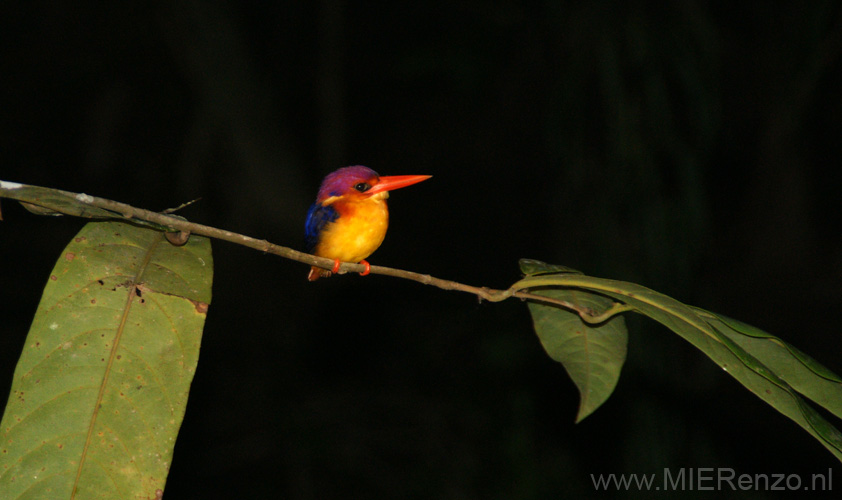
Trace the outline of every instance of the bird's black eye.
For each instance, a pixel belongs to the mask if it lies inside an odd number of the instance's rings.
[[[367,183],[362,182],[355,185],[354,184],[354,189],[360,192],[364,192],[370,189],[371,185]]]

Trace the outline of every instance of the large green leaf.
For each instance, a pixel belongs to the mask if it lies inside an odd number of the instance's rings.
[[[513,285],[512,290],[576,289],[612,298],[657,321],[689,341],[755,394],[808,431],[839,459],[842,460],[842,434],[799,396],[800,391],[839,416],[840,379],[810,358],[770,335],[732,320],[718,317],[712,313],[687,306],[669,297],[636,284],[566,273],[529,276]]]
[[[189,388],[197,364],[202,330],[211,296],[212,259],[209,239],[194,236],[181,248],[168,243],[161,232],[117,222],[93,222],[84,227],[62,253],[49,278],[14,375],[12,389],[0,428],[0,497],[4,499],[153,499],[164,487],[178,430],[185,411]]]
[[[589,415],[606,401],[616,386],[626,357],[628,336],[624,318],[616,316],[598,325],[586,324],[578,315],[559,306],[530,301],[528,305],[536,332],[547,354],[556,361],[562,364],[580,392],[580,402],[576,423]],[[606,310],[614,301],[591,293],[562,289],[533,290],[536,294],[570,302],[594,310]],[[544,266],[541,262],[523,259],[521,263],[521,271],[528,275],[543,275],[549,273],[579,273],[574,270],[560,266]]]

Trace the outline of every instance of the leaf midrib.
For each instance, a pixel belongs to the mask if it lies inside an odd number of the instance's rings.
[[[102,401],[110,376],[113,364],[126,324],[137,289],[141,282],[142,277],[150,262],[155,250],[162,238],[159,234],[151,243],[144,256],[134,280],[132,281],[120,321],[107,362],[102,381],[97,396],[76,473],[71,491],[70,500],[75,499],[80,479],[88,454],[89,449]]]

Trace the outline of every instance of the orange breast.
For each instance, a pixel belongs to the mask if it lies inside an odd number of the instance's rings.
[[[388,209],[384,199],[372,197],[361,201],[350,202],[338,201],[333,205],[339,213],[337,220],[327,225],[322,231],[319,242],[313,251],[316,255],[347,262],[358,262],[370,256],[383,243],[388,225]]]

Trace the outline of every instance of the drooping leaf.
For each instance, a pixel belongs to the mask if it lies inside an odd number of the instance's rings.
[[[15,372],[12,389],[0,427],[0,499],[12,500],[52,498],[153,499],[164,486],[172,458],[173,447],[185,411],[189,388],[197,365],[202,329],[211,297],[212,261],[209,239],[194,236],[181,248],[168,243],[161,232],[117,222],[95,222],[87,224],[63,251],[49,278]]]
[[[547,354],[556,361],[562,364],[580,392],[580,402],[576,423],[589,415],[606,401],[616,386],[626,357],[628,337],[624,319],[618,316],[598,325],[586,324],[577,314],[555,305],[549,305],[532,301],[528,304],[536,332]],[[537,294],[566,301],[599,311],[609,308],[613,301],[595,294],[571,290],[555,289],[533,290]],[[521,269],[525,274],[538,275],[575,272],[559,266],[542,267],[540,261],[522,261]]]
[[[755,394],[808,431],[839,459],[842,460],[842,434],[803,399],[798,392],[802,392],[837,414],[837,406],[825,401],[836,396],[838,378],[812,360],[786,348],[773,350],[768,347],[774,337],[767,334],[761,335],[757,329],[744,327],[732,320],[723,320],[710,313],[683,304],[671,298],[636,284],[572,274],[552,274],[527,277],[511,286],[513,290],[559,288],[586,291],[609,297],[633,307],[635,311],[657,321],[689,341]],[[801,364],[802,368],[781,373],[776,372],[789,363]],[[761,346],[748,338],[763,339],[767,342]],[[759,359],[763,358],[770,362],[771,368]],[[788,378],[796,385],[791,385]]]
[[[836,416],[842,419],[842,378],[793,346],[774,336],[757,328],[727,317],[695,308],[701,318],[705,319],[713,328],[726,335],[784,380],[798,392],[828,410]]]

